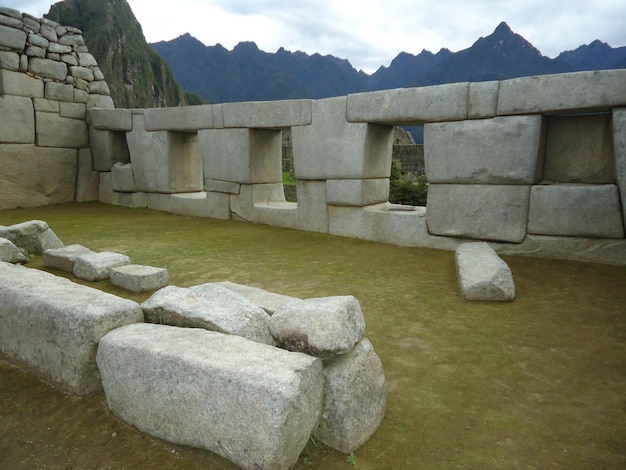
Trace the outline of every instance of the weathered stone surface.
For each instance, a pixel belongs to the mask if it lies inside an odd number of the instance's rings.
[[[76,202],[90,202],[98,200],[99,173],[93,170],[92,157],[91,149],[80,149],[78,152],[78,159],[76,181],[76,185],[75,198]]]
[[[47,148],[37,147],[33,145],[9,144],[0,144],[0,208],[33,207],[74,201],[76,174],[76,150],[70,149]]]
[[[599,185],[564,184],[562,185],[538,185],[532,187],[530,195],[530,204],[528,226],[528,232],[541,235],[554,235],[580,237],[624,238],[624,225],[617,186],[611,184]]]
[[[22,363],[43,377],[78,395],[88,394],[101,388],[100,376],[96,363],[96,351],[99,339],[109,331],[124,325],[142,321],[142,311],[135,302],[117,297],[70,281],[42,271],[0,262],[0,353]]]
[[[23,96],[37,98],[44,98],[44,83],[40,80],[29,76],[24,73],[8,70],[0,69],[0,94]]]
[[[469,119],[491,118],[496,116],[497,110],[497,104],[500,81],[489,81],[487,82],[471,82],[469,85],[469,93],[468,116]]]
[[[543,118],[537,114],[532,116],[515,116],[441,123],[426,124],[424,132],[424,150],[426,175],[430,183],[475,184],[530,184],[538,182],[542,175],[545,144]]]
[[[365,206],[385,202],[389,199],[389,178],[380,178],[378,179],[366,179],[338,180],[332,179],[326,181],[327,203],[334,205],[359,206]]]
[[[164,131],[148,132],[144,131],[144,117],[140,114],[134,114],[132,131],[126,133],[126,138],[130,154],[130,159],[135,172],[135,180],[139,191],[147,192],[172,193],[183,193],[203,190],[202,162],[199,155],[196,136]]]
[[[254,304],[259,306],[265,310],[271,316],[282,304],[299,299],[293,297],[266,291],[266,290],[254,287],[235,283],[228,281],[224,281],[216,283],[216,284],[227,288],[241,295],[249,300]]]
[[[37,33],[40,31],[41,25],[38,18],[36,18],[26,13],[23,13],[22,18],[24,25],[26,30],[32,32]]]
[[[89,135],[93,157],[93,166],[96,171],[112,171],[112,167],[117,163],[129,163],[130,159],[129,150],[124,133],[101,130],[89,126]]]
[[[60,107],[59,112],[60,116],[72,119],[85,120],[86,108],[85,104],[81,103],[64,102],[60,102],[59,105]],[[73,97],[73,91],[72,94]]]
[[[52,42],[48,48],[48,52],[54,54],[68,54],[72,52],[72,50],[71,46],[66,45],[62,45],[58,43],[57,43]]]
[[[65,80],[69,69],[65,63],[53,60],[40,58],[32,58],[29,62],[29,71],[42,77],[61,81]]]
[[[70,71],[71,75],[77,78],[80,78],[87,81],[93,81],[94,79],[93,69],[79,66],[70,66]]]
[[[58,41],[58,36],[56,32],[56,25],[52,26],[48,24],[47,24],[42,21],[41,27],[40,28],[40,32],[43,37],[52,42],[55,43]]]
[[[26,97],[25,96],[0,96],[0,134],[0,142],[5,143],[22,143],[35,144],[35,124],[33,104],[31,99]]]
[[[10,26],[0,25],[0,46],[2,46],[11,49],[19,50],[23,50],[25,46],[27,37],[26,33],[23,31]]]
[[[210,283],[184,288],[172,286],[165,287],[154,294],[142,304],[146,321],[184,327],[202,328],[222,333],[240,336],[257,342],[271,345],[275,344],[269,329],[269,316],[261,307],[254,305],[246,298],[225,287]]]
[[[347,102],[347,119],[351,122],[376,122],[390,125],[421,124],[428,122],[450,121],[466,119],[468,114],[468,101],[469,83],[455,83],[441,85],[412,88],[402,88],[391,90],[386,90],[348,95]]]
[[[229,128],[249,128],[266,129],[289,128],[293,126],[300,126],[312,124],[312,100],[281,100],[279,101],[265,101],[234,103],[226,103],[222,105],[223,121],[224,127]]]
[[[261,183],[276,183],[282,181],[281,170],[281,136],[279,131],[249,129],[222,129],[218,130],[203,130],[198,133],[198,142],[199,152],[202,158],[202,163],[204,178],[242,184]]]
[[[553,112],[558,111],[569,111],[573,112],[603,110],[626,104],[626,70],[604,70],[599,71],[568,73],[517,78],[501,81],[498,100],[498,115]]]
[[[270,322],[271,332],[279,346],[289,350],[303,352],[317,357],[328,358],[349,352],[362,337],[365,330],[365,323],[358,300],[352,296],[332,296],[334,297],[314,298],[293,301],[282,305],[273,313]]]
[[[15,9],[7,7],[0,7],[0,13],[5,16],[17,19],[20,19],[22,15],[21,12]]]
[[[21,18],[15,18],[13,17],[0,14],[0,25],[4,25],[21,30],[23,26],[23,21],[22,23]]]
[[[101,252],[97,253],[87,253],[76,256],[74,260],[73,273],[77,278],[90,281],[99,281],[109,278],[111,268],[130,264],[130,258],[122,254],[110,252]]]
[[[26,250],[30,253],[37,255],[41,255],[47,249],[64,247],[63,243],[49,227],[45,221],[37,220],[31,220],[22,223],[0,228],[0,236],[8,239],[17,246]]]
[[[160,108],[146,109],[145,114],[145,129],[148,131],[196,131],[200,129],[209,129],[213,128],[213,116],[212,105],[200,105],[198,106],[191,106]]]
[[[73,86],[65,84],[53,82],[46,82],[45,85],[45,97],[46,99],[62,101],[69,102],[73,102]]]
[[[118,162],[113,165],[111,172],[112,189],[115,191],[132,193],[137,191],[137,187],[135,182],[132,164],[128,163],[120,163]]]
[[[312,231],[324,233],[328,232],[329,221],[328,214],[329,207],[326,201],[327,193],[327,183],[324,181],[310,181],[304,180],[297,183],[297,223],[296,228],[300,230]]]
[[[169,277],[167,269],[140,265],[126,265],[117,267],[111,269],[110,274],[110,278],[113,285],[136,293],[157,290],[168,285]]]
[[[87,89],[90,94],[106,95],[106,96],[110,95],[110,90],[108,84],[102,80],[97,81],[93,81],[88,83],[88,87]]]
[[[4,51],[0,50],[0,68],[12,70],[19,70],[19,55],[12,51]]]
[[[429,232],[434,235],[458,237],[519,243],[524,239],[528,217],[528,208],[530,192],[530,186],[514,185],[470,185],[430,184],[429,188],[426,217]]]
[[[132,111],[129,109],[90,109],[88,117],[90,125],[97,129],[115,131],[132,131]],[[150,110],[146,110],[147,113]]]
[[[66,118],[56,114],[57,113],[36,112],[37,140],[38,146],[43,147],[76,148],[76,149],[89,147],[89,139],[88,128],[84,120]]]
[[[88,94],[88,98],[86,103],[88,108],[115,108],[115,105],[111,96],[94,94]]]
[[[93,67],[98,65],[96,59],[89,53],[85,53],[79,52],[78,55],[79,65],[82,67]],[[73,39],[78,42],[73,42],[72,45],[83,45],[85,44],[83,40],[75,37]]]
[[[367,338],[362,338],[352,351],[325,362],[323,371],[324,379],[324,398],[319,426],[312,435],[325,444],[345,453],[353,452],[366,443],[379,427],[385,415],[387,391],[382,363]]]
[[[73,274],[74,262],[77,256],[81,255],[94,253],[93,251],[79,244],[73,244],[60,248],[54,248],[46,249],[43,253],[44,266],[49,268],[56,269]]]
[[[462,296],[467,300],[478,301],[513,301],[515,297],[515,287],[511,271],[508,266],[486,242],[463,243],[456,249],[455,256],[457,277]]]
[[[142,431],[174,443],[203,448],[219,454],[245,469],[286,470],[294,465],[318,420],[322,398],[321,361],[303,354],[289,352],[234,336],[193,328],[179,328],[160,325],[136,324],[113,331],[100,341],[97,359],[109,408],[118,416]]]
[[[616,179],[620,194],[624,221],[626,226],[626,108],[622,108],[613,110],[613,136]]]
[[[27,259],[23,252],[12,242],[8,239],[0,236],[0,261],[10,263],[17,263],[22,264],[26,263]]]
[[[389,178],[393,141],[393,127],[362,123],[346,122],[346,97],[339,97],[313,101],[313,120],[311,125],[292,128],[295,173],[298,180]],[[349,100],[357,95],[350,95]]]
[[[28,57],[34,57],[45,58],[46,56],[46,49],[41,48],[36,46],[27,46],[25,53]]]
[[[549,123],[546,147],[545,167],[543,179],[551,182],[572,183],[610,184],[615,182],[615,165],[613,155],[611,128],[611,116],[607,114],[595,114],[575,116],[554,116],[549,118]]]

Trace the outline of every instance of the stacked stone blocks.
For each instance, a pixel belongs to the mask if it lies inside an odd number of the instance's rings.
[[[0,188],[0,208],[11,208],[19,206],[35,206],[74,201],[97,200],[97,175],[91,167],[89,134],[85,118],[86,109],[93,107],[113,107],[108,87],[95,60],[86,47],[81,31],[73,27],[63,26],[44,18],[38,19],[10,8],[0,7],[0,122],[0,165],[2,177]]]

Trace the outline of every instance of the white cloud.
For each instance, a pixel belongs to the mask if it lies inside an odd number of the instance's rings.
[[[615,47],[626,46],[626,17],[622,0],[524,0],[434,0],[362,0],[356,4],[339,0],[179,0],[164,7],[152,0],[128,0],[149,42],[172,39],[188,32],[207,45],[221,44],[229,50],[242,41],[255,41],[261,50],[274,52],[280,47],[312,53],[331,54],[350,61],[354,67],[373,72],[381,65],[388,65],[397,54],[403,51],[416,54],[425,49],[435,53],[442,48],[458,51],[470,47],[479,37],[490,35],[501,21],[506,21],[513,30],[524,37],[544,54],[553,57],[559,53],[599,39]],[[53,2],[32,0],[0,0],[6,6],[41,17]]]

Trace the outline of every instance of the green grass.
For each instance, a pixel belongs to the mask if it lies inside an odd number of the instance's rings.
[[[358,469],[567,469],[626,469],[626,268],[573,262],[517,257],[504,257],[513,271],[517,292],[516,301],[504,304],[470,303],[459,297],[452,252],[394,246],[259,225],[178,216],[141,209],[128,209],[95,203],[0,211],[0,224],[7,225],[32,219],[44,219],[66,244],[79,243],[95,250],[110,250],[128,254],[134,263],[168,267],[172,285],[185,286],[227,280],[302,298],[320,296],[351,294],[359,298],[367,324],[366,334],[383,362],[388,389],[387,414],[375,437],[356,452]],[[208,452],[171,445],[144,435],[108,413],[102,394],[75,399],[0,360],[0,468],[91,468],[96,461],[101,468],[184,468],[233,469],[234,465]],[[316,442],[304,452],[295,468],[354,469],[347,456]],[[88,284],[141,302],[147,295],[130,295],[104,281]],[[28,265],[42,268],[39,256]]]
[[[290,172],[288,171],[282,171],[282,181],[283,185],[295,186],[297,184],[297,180],[292,178],[291,179]]]

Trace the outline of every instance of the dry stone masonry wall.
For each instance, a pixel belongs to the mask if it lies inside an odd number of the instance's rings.
[[[93,200],[130,207],[144,207],[186,215],[238,220],[403,245],[453,249],[465,241],[487,241],[499,252],[574,259],[626,265],[624,214],[626,206],[626,69],[550,75],[477,83],[461,83],[363,93],[320,100],[236,103],[155,109],[114,109],[98,67],[85,49],[79,31],[3,8],[0,12],[0,166],[0,208],[61,202]],[[395,125],[423,125],[425,173],[429,184],[427,207],[407,207],[387,203]],[[297,203],[286,202],[282,182],[282,131],[290,131],[293,153],[293,172],[297,182]]]
[[[113,107],[108,86],[93,56],[89,53],[80,30],[67,26],[62,26],[45,18],[39,19],[12,9],[0,6],[0,163],[2,181],[0,185],[0,208],[10,208],[18,206],[35,206],[73,201],[97,200],[97,173],[92,173],[90,144],[85,117],[86,109],[93,107]],[[82,176],[77,186],[77,172]]]

